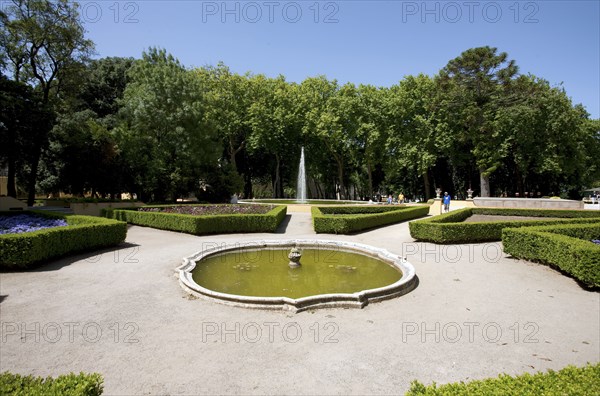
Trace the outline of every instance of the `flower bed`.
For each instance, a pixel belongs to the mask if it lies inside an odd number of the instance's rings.
[[[370,206],[321,207],[316,206],[311,208],[312,215],[315,232],[320,233],[348,234],[354,232],[409,220],[427,215],[429,211],[429,206]]]
[[[141,210],[134,208],[123,210],[119,209],[115,210],[103,210],[104,216],[124,221],[132,224],[166,230],[175,231],[199,235],[225,233],[266,232],[274,232],[286,216],[287,206],[265,206],[270,209],[264,214],[251,213],[247,214],[236,213],[232,214],[213,214],[209,215],[199,214],[184,214],[164,212],[170,208],[186,207],[180,206],[159,206],[145,207]],[[230,207],[233,205],[197,205],[189,208],[207,206],[207,207],[216,206]],[[251,209],[255,210],[266,210],[264,209]]]
[[[11,268],[26,268],[32,265],[75,252],[116,245],[124,241],[126,236],[126,224],[118,221],[87,216],[64,215],[31,211],[18,213],[12,212],[0,212],[0,217],[15,217],[25,215],[29,217],[40,217],[52,221],[66,222],[67,226],[61,226],[36,230],[28,232],[4,234],[0,235],[0,267]],[[17,220],[8,219],[7,222],[17,222]]]
[[[49,228],[68,226],[66,220],[36,216],[28,214],[18,214],[20,215],[6,216],[0,216],[0,235],[5,234],[16,234],[36,231]]]
[[[466,243],[496,241],[502,240],[502,232],[503,228],[549,225],[554,224],[587,223],[600,222],[600,212],[595,211],[526,209],[482,208],[465,208],[427,219],[409,223],[411,236],[417,240],[444,244],[451,243]],[[523,220],[479,222],[463,222],[473,214],[497,216],[539,217],[541,220]],[[555,219],[542,219],[548,216]]]
[[[504,229],[502,233],[503,250],[514,257],[529,260],[556,267],[572,276],[589,287],[600,287],[600,245],[592,242],[600,237],[600,222],[588,224],[571,224],[559,226],[547,226]]]

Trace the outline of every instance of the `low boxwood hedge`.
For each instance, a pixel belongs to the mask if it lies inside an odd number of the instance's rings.
[[[275,232],[280,224],[286,216],[287,206],[283,205],[275,207],[265,214],[239,214],[217,215],[205,215],[201,216],[155,212],[143,212],[136,210],[139,208],[117,209],[104,209],[102,215],[132,224],[166,230],[175,231],[197,235],[228,233],[271,232]]]
[[[558,226],[547,226],[503,229],[502,240],[504,252],[516,257],[554,266],[567,273],[589,287],[600,287],[600,246],[590,241],[594,239],[600,239],[600,222],[589,224],[573,224]]]
[[[496,241],[502,240],[502,230],[509,227],[514,228],[519,227],[574,223],[590,223],[600,221],[600,212],[595,211],[573,210],[516,209],[494,208],[465,208],[411,223],[409,224],[411,236],[417,240],[444,244],[455,243],[466,243]],[[486,215],[540,217],[552,217],[556,219],[538,220],[479,222],[464,223],[467,218],[475,214]]]
[[[551,395],[600,395],[600,363],[588,364],[584,367],[568,366],[559,371],[550,370],[545,373],[540,372],[532,375],[527,373],[515,377],[503,374],[496,378],[440,385],[434,384],[426,386],[417,381],[413,381],[409,390],[405,395],[410,396],[423,395],[427,396],[490,395],[519,395],[528,396]]]
[[[46,378],[29,376],[22,376],[18,374],[13,374],[9,372],[0,373],[0,395],[28,396],[32,395],[36,396],[51,395],[84,396],[94,396],[101,395],[103,391],[103,379],[101,375],[96,373],[88,374],[81,373],[77,374],[71,373],[67,375],[62,375],[55,378],[49,377]]]
[[[314,230],[318,233],[346,234],[358,231],[409,220],[427,215],[429,211],[429,206],[340,206],[336,207],[328,206],[314,206],[311,208]]]
[[[67,227],[50,228],[37,231],[17,234],[8,234],[0,235],[0,267],[11,268],[25,268],[38,263],[76,252],[116,245],[124,241],[126,236],[127,228],[124,222],[89,216],[66,215],[36,211],[22,211],[18,212],[0,212],[1,216],[7,216],[27,213],[45,217],[66,219]]]

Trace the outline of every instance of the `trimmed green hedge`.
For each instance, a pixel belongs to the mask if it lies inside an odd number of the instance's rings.
[[[508,228],[503,230],[502,237],[504,252],[510,254],[515,257],[550,265],[554,266],[571,275],[589,287],[600,287],[600,246],[591,242],[592,239],[600,239],[600,222],[591,224],[574,224],[558,226],[547,226],[519,228]]]
[[[478,395],[482,396],[493,395],[519,395],[528,396],[551,395],[600,395],[600,363],[589,364],[584,367],[569,366],[559,371],[550,370],[545,373],[540,372],[532,375],[528,373],[513,377],[502,373],[498,378],[493,378],[472,381],[467,383],[463,382],[440,385],[434,384],[426,386],[417,381],[413,381],[409,390],[405,395],[410,396],[424,395],[429,396],[439,396]]]
[[[127,227],[125,223],[108,219],[89,216],[66,215],[50,213],[39,211],[20,211],[18,212],[0,212],[0,215],[15,215],[28,213],[44,217],[65,219],[68,225],[67,227],[50,228],[37,231],[18,234],[8,234],[0,235],[0,267],[11,268],[26,268],[34,264],[76,252],[116,245],[124,241],[126,237]]]
[[[417,240],[444,244],[453,243],[466,243],[496,241],[502,240],[502,230],[506,228],[527,227],[525,226],[557,225],[575,223],[591,223],[600,221],[600,212],[579,210],[559,210],[525,209],[483,208],[465,208],[409,224],[411,236]],[[508,216],[553,217],[558,219],[546,220],[499,221],[489,222],[475,222],[465,223],[464,220],[475,214],[486,215]]]
[[[408,207],[402,206],[391,207],[381,206],[374,206],[330,207],[313,206],[311,209],[313,221],[314,230],[318,233],[346,234],[358,231],[409,220],[427,215],[429,211],[429,206],[412,206]]]
[[[228,233],[269,232],[275,232],[280,224],[286,216],[287,206],[282,205],[275,207],[265,214],[241,214],[219,215],[205,215],[201,216],[154,212],[143,212],[136,210],[139,208],[123,209],[106,209],[102,212],[105,217],[114,218],[132,224],[166,230],[175,231],[197,235]]]
[[[55,395],[80,396],[94,396],[101,395],[103,391],[103,379],[101,375],[96,373],[88,374],[81,373],[77,374],[71,373],[67,375],[62,375],[55,378],[50,377],[44,378],[40,377],[26,376],[5,372],[0,375],[0,395],[28,396],[32,395],[36,396]]]

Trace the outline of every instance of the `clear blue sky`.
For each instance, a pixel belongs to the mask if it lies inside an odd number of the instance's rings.
[[[309,76],[322,74],[339,81],[387,86],[397,83],[405,75],[423,73],[432,75],[465,50],[473,47],[489,45],[506,52],[517,62],[521,73],[530,73],[548,80],[554,85],[562,84],[574,103],[582,103],[595,119],[600,117],[600,1],[396,1],[237,1],[81,1],[83,18],[90,38],[95,42],[98,56],[138,56],[151,45],[164,48],[188,67],[212,64],[222,61],[237,73],[249,71],[274,76],[282,74],[290,81],[298,82]]]

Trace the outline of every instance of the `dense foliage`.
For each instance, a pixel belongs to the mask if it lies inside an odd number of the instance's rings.
[[[57,220],[66,221],[68,226],[62,227],[47,228],[30,232],[15,234],[6,234],[0,235],[0,267],[11,268],[27,268],[35,264],[76,252],[96,249],[104,247],[117,245],[125,240],[127,229],[125,223],[108,219],[88,216],[63,215],[39,212],[31,212],[34,216]],[[1,217],[22,216],[13,212],[0,212]]]
[[[10,3],[0,25],[0,103],[4,109],[0,114],[0,166],[8,170],[10,196],[27,194],[31,204],[34,192],[115,197],[127,192],[146,202],[163,202],[196,195],[201,201],[226,202],[234,192],[243,197],[294,197],[300,149],[305,146],[309,198],[367,199],[380,195],[404,193],[406,198],[429,199],[436,187],[462,197],[470,186],[477,195],[521,195],[579,197],[583,188],[599,182],[600,120],[592,120],[582,106],[573,104],[563,89],[537,77],[520,73],[515,61],[492,47],[471,48],[452,60],[435,76],[406,76],[390,88],[348,83],[342,85],[323,76],[310,77],[299,83],[249,73],[238,75],[222,64],[189,69],[163,49],[149,48],[139,59],[121,58],[88,59],[94,44],[85,39],[76,4],[70,1],[27,0]]]
[[[46,378],[29,376],[24,376],[7,372],[3,372],[0,376],[0,394],[8,396],[34,396],[53,395],[76,396],[98,396],[102,394],[103,390],[103,379],[101,375],[96,373],[90,374],[81,373],[77,374],[71,373],[67,375],[61,375],[55,378],[49,377]]]
[[[560,225],[572,223],[580,224],[587,223],[600,223],[600,213],[596,211],[525,209],[483,208],[465,208],[430,218],[409,223],[410,234],[413,238],[420,241],[425,241],[443,244],[456,243],[470,243],[477,242],[498,241],[502,239],[502,229],[509,228],[550,225]],[[473,214],[504,216],[539,217],[539,220],[521,220],[470,222],[463,222]]]
[[[21,183],[27,187],[28,204],[33,205],[43,152],[48,148],[53,121],[52,117],[47,116],[48,112],[61,113],[68,93],[78,84],[79,79],[93,49],[93,43],[84,37],[85,30],[79,18],[79,4],[66,0],[29,0],[19,1],[15,0],[5,6],[0,14],[0,64],[3,74],[10,74],[15,85],[35,87],[34,95],[14,95],[17,120],[7,125],[0,122],[2,133],[8,134],[11,146],[19,147],[18,141],[28,140],[25,150],[28,154],[25,161],[26,175]],[[19,165],[9,155],[7,160],[1,159],[9,169],[9,177],[16,173],[9,168]],[[30,109],[37,115],[30,121],[25,120]],[[8,93],[9,97],[19,90],[11,89]],[[33,130],[34,134],[29,137],[27,134]],[[23,126],[17,121],[25,121]]]
[[[422,217],[428,214],[429,210],[429,206],[411,206],[407,207],[403,206],[399,207],[390,206],[378,207],[360,207],[356,206],[336,207],[323,206],[323,207],[314,206],[311,208],[314,230],[318,233],[347,234],[359,231],[396,223]]]
[[[588,364],[584,367],[569,366],[558,371],[549,370],[548,372],[532,374],[527,373],[517,376],[511,376],[503,374],[496,378],[440,385],[434,384],[426,386],[417,381],[413,381],[409,390],[405,395],[410,396],[442,396],[479,395],[483,396],[494,395],[518,395],[527,396],[550,395],[585,395],[600,394],[600,363]]]
[[[140,211],[135,208],[130,210],[108,209],[103,210],[104,216],[124,221],[128,223],[160,229],[199,235],[229,233],[270,232],[275,232],[287,214],[287,207],[282,205],[274,207],[265,214],[216,214],[208,215],[167,213],[163,212],[164,207],[159,207],[162,211]]]
[[[557,226],[531,227],[515,229],[507,228],[502,231],[502,240],[504,251],[512,256],[554,266],[571,275],[581,282],[590,287],[600,287],[600,246],[594,243],[591,239],[600,237],[600,221],[592,224],[577,224]]]

